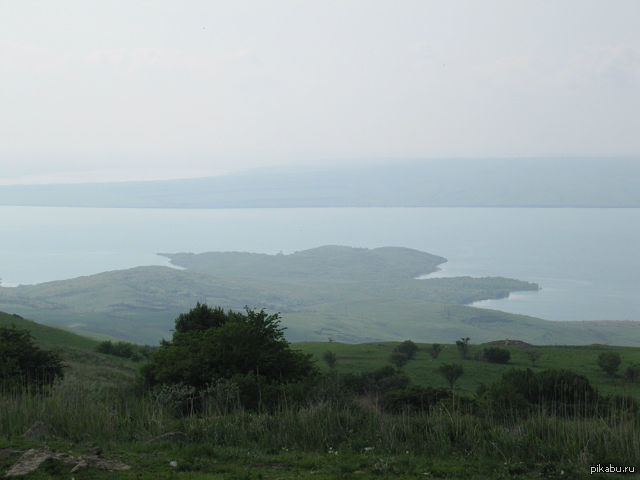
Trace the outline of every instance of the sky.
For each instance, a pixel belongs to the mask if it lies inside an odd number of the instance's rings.
[[[196,177],[275,165],[308,166],[456,157],[633,156],[640,154],[640,3],[636,0],[493,0],[206,1],[125,0],[0,0],[0,184],[42,183]]]

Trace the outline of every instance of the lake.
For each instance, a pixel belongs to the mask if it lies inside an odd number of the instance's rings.
[[[328,244],[336,244],[360,247],[401,246],[422,250],[450,259],[436,275],[504,276],[539,283],[541,291],[512,294],[508,299],[481,301],[474,305],[555,320],[640,320],[640,209],[504,208],[342,208],[278,209],[135,209],[24,207],[0,207],[0,276],[3,286],[36,283],[143,265],[167,265],[167,260],[155,253],[164,252],[244,251],[267,253],[289,253]]]

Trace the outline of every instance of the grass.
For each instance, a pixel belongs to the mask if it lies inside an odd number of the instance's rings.
[[[132,471],[101,474],[93,469],[73,476],[77,479],[94,478],[148,479],[153,478],[423,478],[427,476],[455,478],[581,478],[592,464],[640,465],[639,419],[616,415],[593,419],[571,419],[538,415],[518,421],[473,416],[445,404],[423,413],[390,415],[363,404],[312,404],[296,409],[284,409],[274,414],[262,414],[240,411],[227,415],[202,414],[176,418],[148,397],[138,397],[130,390],[101,390],[66,380],[48,396],[14,395],[5,394],[0,397],[0,449],[5,446],[24,449],[39,445],[20,436],[36,420],[43,420],[51,432],[46,444],[50,449],[81,455],[97,444],[103,448],[105,457],[119,459],[132,466]],[[64,476],[73,466],[53,463],[24,478],[30,479],[49,478],[52,472]],[[148,442],[158,435],[170,431],[183,431],[187,437],[187,442]],[[15,456],[0,461],[0,467],[5,468],[16,460]],[[177,460],[177,469],[168,464]]]
[[[40,344],[61,347],[66,340],[74,345],[62,349],[68,368],[66,376],[48,395],[0,392],[0,475],[18,458],[18,454],[2,455],[3,447],[21,449],[46,446],[55,451],[83,455],[99,444],[105,458],[122,460],[133,468],[129,471],[108,473],[93,469],[71,474],[72,465],[49,461],[25,480],[42,480],[51,478],[144,480],[149,479],[388,479],[394,478],[527,479],[585,478],[591,465],[606,464],[640,467],[640,418],[617,411],[598,418],[566,418],[538,413],[518,419],[508,415],[473,415],[447,400],[428,411],[392,414],[380,410],[374,397],[361,397],[352,401],[316,400],[297,408],[283,407],[271,414],[238,410],[221,415],[213,404],[200,413],[178,417],[151,396],[136,393],[134,378],[138,363],[93,352],[96,342],[63,331],[55,332],[9,315],[1,315],[2,322],[13,320],[21,327],[30,328]],[[480,384],[495,381],[507,368],[531,366],[521,346],[505,346],[513,354],[509,365],[498,365],[472,359],[460,361],[456,346],[447,344],[436,361],[425,351],[429,344],[419,344],[419,352],[403,369],[412,380],[423,385],[446,386],[444,379],[434,370],[443,363],[461,362],[465,369],[457,391],[472,394]],[[607,378],[596,365],[597,355],[605,349],[619,352],[623,359],[621,369],[640,360],[640,348],[593,346],[577,347],[537,346],[543,352],[534,369],[565,367],[586,375],[605,393],[630,393],[639,398],[638,386],[623,386],[620,380]],[[397,342],[348,345],[337,342],[313,342],[293,345],[319,358],[327,349],[337,353],[339,373],[356,373],[387,365],[389,356]],[[42,442],[23,438],[22,434],[37,420],[44,421],[51,435]],[[185,432],[186,442],[152,442],[158,435],[175,431]],[[482,349],[482,345],[471,345],[471,358]],[[590,478],[617,478],[613,474]]]
[[[475,393],[480,385],[498,381],[504,372],[512,368],[531,368],[536,371],[552,368],[565,368],[585,376],[605,394],[631,395],[640,401],[640,384],[627,382],[620,376],[610,378],[597,366],[597,356],[604,351],[611,351],[619,353],[623,361],[618,371],[619,375],[630,365],[640,363],[640,348],[597,345],[583,346],[544,346],[528,347],[509,345],[500,347],[511,351],[511,360],[506,364],[496,364],[474,359],[485,347],[481,345],[470,345],[469,359],[462,360],[455,345],[446,345],[436,360],[428,354],[429,344],[418,344],[419,348],[414,360],[409,361],[402,370],[413,382],[425,386],[448,388],[448,383],[436,370],[444,363],[459,363],[463,365],[464,373],[457,383],[457,390],[469,394]],[[313,355],[320,367],[327,372],[328,368],[322,359],[322,354],[327,351],[333,351],[337,357],[336,370],[340,373],[356,373],[373,370],[390,364],[389,357],[398,342],[379,342],[353,345],[336,342],[301,342],[293,344],[296,348]],[[542,354],[533,367],[525,352],[526,348],[534,348],[540,350]]]

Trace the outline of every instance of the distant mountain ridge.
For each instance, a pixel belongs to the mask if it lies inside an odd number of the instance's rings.
[[[460,159],[407,162],[385,165],[317,168],[284,167],[259,169],[224,176],[192,179],[139,182],[50,185],[0,186],[0,205],[27,206],[127,207],[144,208],[246,208],[331,207],[640,207],[640,158],[560,159],[538,159]]]

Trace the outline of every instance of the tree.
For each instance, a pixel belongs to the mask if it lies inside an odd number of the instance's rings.
[[[394,348],[394,352],[398,352],[404,354],[410,360],[414,358],[415,354],[419,348],[415,343],[410,340],[406,340],[401,343]]]
[[[284,337],[279,314],[268,314],[264,310],[256,311],[247,308],[244,312],[225,311],[219,307],[214,308],[198,303],[190,312],[178,316],[175,323],[175,330],[171,341],[163,341],[150,363],[144,366],[142,371],[144,379],[151,385],[163,384],[168,385],[184,384],[202,390],[219,378],[234,379],[248,388],[260,389],[262,385],[283,384],[302,380],[318,373],[310,355],[292,349]]]
[[[493,363],[499,363],[503,364],[507,363],[510,359],[510,354],[509,350],[503,348],[497,347],[491,347],[483,349],[483,356],[486,361]]]
[[[442,350],[443,350],[443,346],[439,344],[435,343],[434,344],[433,343],[428,351],[428,352],[433,359],[437,359],[437,358]]]
[[[335,353],[331,351],[325,351],[322,357],[325,362],[329,367],[332,371],[336,366],[337,360],[337,357]]]
[[[437,370],[448,382],[452,391],[454,390],[455,383],[464,372],[462,365],[458,364],[444,364]]]
[[[542,354],[541,350],[532,348],[528,348],[530,349],[525,350],[525,355],[528,357],[532,364],[532,366],[535,366],[535,362],[539,359]]]
[[[456,341],[456,345],[460,354],[461,358],[464,360],[468,358],[469,350],[469,344],[470,338],[468,337],[464,337],[460,340]]]
[[[46,385],[50,385],[58,378],[62,378],[64,374],[62,359],[54,352],[43,350],[36,346],[30,333],[25,330],[20,330],[13,326],[9,328],[0,327],[0,385],[11,388],[32,386],[40,390]]]
[[[634,364],[626,368],[624,375],[625,380],[633,383],[637,383],[640,379],[640,364]]]
[[[611,377],[615,376],[615,374],[621,362],[621,356],[616,352],[602,352],[598,357],[597,362],[600,367],[607,375]]]

